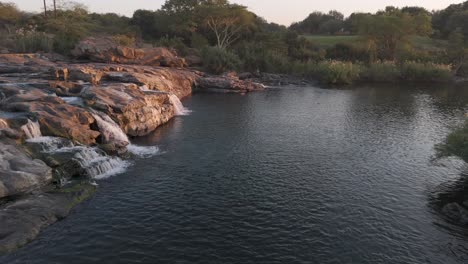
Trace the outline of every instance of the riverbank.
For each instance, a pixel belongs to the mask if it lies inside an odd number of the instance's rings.
[[[133,155],[145,157],[158,153],[155,147],[142,147],[131,145],[129,138],[147,135],[176,116],[185,114],[180,99],[191,95],[193,91],[206,92],[226,92],[245,93],[258,90],[263,90],[264,86],[253,82],[241,80],[234,75],[214,76],[186,68],[183,59],[164,49],[145,50],[144,59],[130,60],[130,54],[135,54],[135,50],[117,50],[109,47],[104,54],[94,46],[94,53],[113,57],[110,64],[91,56],[86,60],[74,62],[52,54],[0,54],[0,235],[0,253],[11,252],[34,239],[43,228],[65,217],[75,205],[91,196],[96,189],[94,181],[123,171],[129,165],[127,161]]]

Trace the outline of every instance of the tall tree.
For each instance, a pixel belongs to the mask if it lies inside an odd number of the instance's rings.
[[[198,17],[202,18],[201,25],[213,33],[216,40],[216,46],[222,49],[224,49],[229,46],[240,38],[244,30],[255,22],[255,16],[243,6],[235,4],[227,4],[210,3],[201,5],[197,9]]]
[[[44,16],[47,17],[47,9],[46,0],[43,0],[44,10]]]

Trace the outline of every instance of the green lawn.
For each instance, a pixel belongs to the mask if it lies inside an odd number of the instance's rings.
[[[313,35],[303,35],[308,39],[316,43],[323,48],[328,48],[335,45],[339,43],[355,43],[360,41],[360,37],[355,35],[343,36],[335,36]],[[429,37],[414,36],[410,39],[415,48],[426,50],[437,50],[444,49],[447,45],[447,41],[441,40],[433,39]]]

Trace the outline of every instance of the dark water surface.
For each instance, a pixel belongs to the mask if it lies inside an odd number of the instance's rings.
[[[179,117],[147,137],[134,141],[141,145],[159,145],[163,153],[152,158],[136,160],[126,173],[99,182],[98,192],[92,199],[78,206],[68,218],[48,228],[32,243],[12,255],[0,257],[0,263],[315,263],[468,263],[468,232],[447,222],[438,214],[433,205],[440,195],[466,182],[461,174],[467,168],[455,159],[432,163],[434,144],[440,142],[449,130],[462,121],[468,101],[468,88],[363,87],[345,90],[330,90],[307,87],[273,89],[266,92],[245,95],[227,95],[199,94],[185,100],[184,104],[194,112],[190,116]]]

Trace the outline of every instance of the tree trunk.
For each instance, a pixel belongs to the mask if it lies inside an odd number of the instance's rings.
[[[44,8],[44,16],[47,17],[47,11],[46,0],[43,0]]]
[[[56,4],[56,0],[53,0],[54,12],[55,19],[57,16],[57,11]]]

